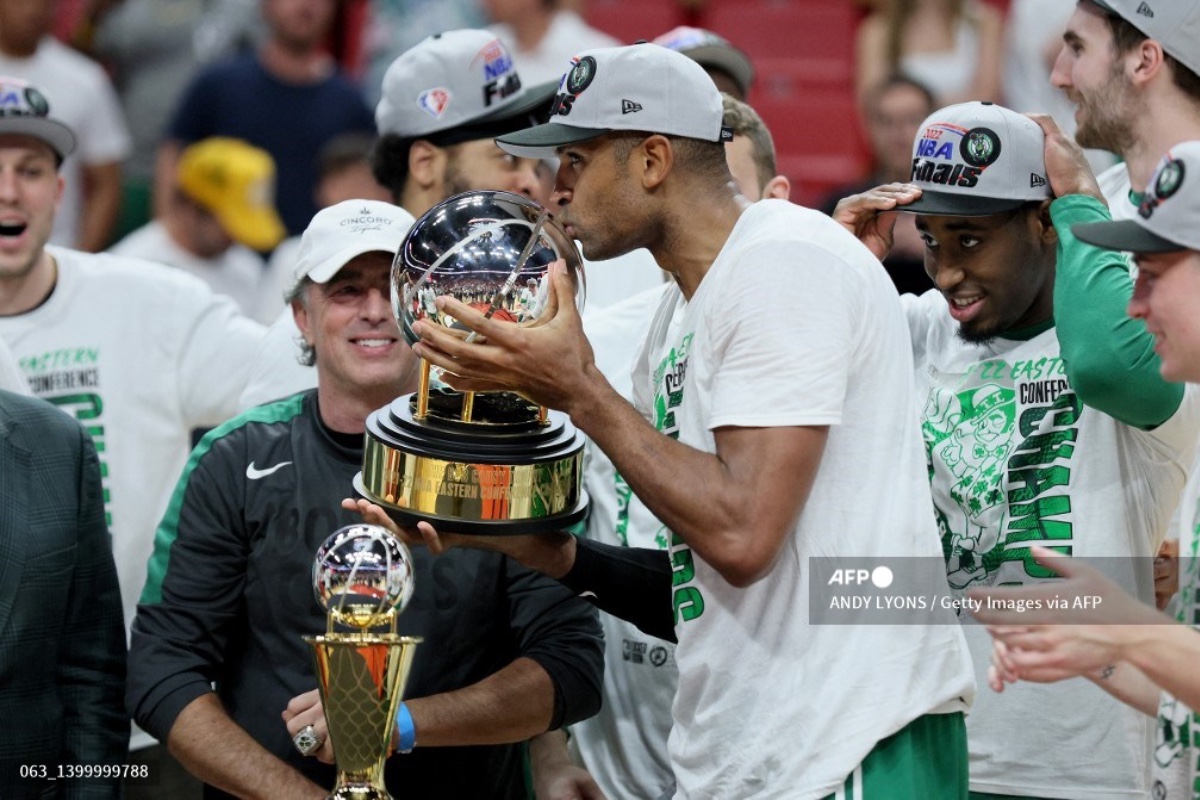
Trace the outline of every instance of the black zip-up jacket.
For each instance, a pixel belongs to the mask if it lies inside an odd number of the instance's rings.
[[[325,787],[333,786],[333,769],[297,753],[280,716],[290,698],[316,687],[310,651],[302,636],[326,631],[325,614],[315,601],[311,580],[314,553],[335,529],[361,520],[339,507],[361,462],[361,437],[335,434],[320,421],[315,390],[251,410],[210,432],[193,452],[158,531],[148,579],[133,627],[127,699],[132,716],[147,730],[163,741],[181,710],[214,685],[230,716],[263,746]],[[537,661],[551,677],[555,690],[554,728],[591,716],[599,709],[603,662],[602,637],[595,610],[561,585],[495,553],[459,549],[437,557],[415,547],[415,593],[399,622],[399,633],[421,636],[405,697],[422,697],[475,684],[522,656]],[[389,758],[386,775],[392,793],[409,798],[514,798],[527,796],[522,745],[419,748]],[[207,797],[225,796],[209,787]]]

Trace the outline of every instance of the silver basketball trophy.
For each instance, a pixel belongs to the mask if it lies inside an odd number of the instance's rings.
[[[372,413],[367,420],[363,468],[353,483],[360,494],[384,508],[399,524],[411,527],[423,519],[439,530],[471,534],[517,534],[561,530],[585,517],[588,500],[582,484],[584,438],[564,414],[540,407],[511,392],[461,392],[433,384],[430,363],[422,361],[419,389]],[[551,292],[549,266],[562,258],[576,289],[576,304],[582,304],[585,289],[581,260],[573,241],[544,208],[524,197],[506,192],[482,191],[456,195],[431,209],[413,225],[393,263],[391,282],[393,312],[409,344],[417,341],[411,325],[420,320],[441,324],[472,340],[476,336],[433,304],[436,297],[448,294],[494,319],[520,325],[533,324],[545,310]]]
[[[384,764],[389,753],[394,724],[419,638],[396,635],[396,619],[413,594],[413,561],[407,546],[396,536],[381,526],[360,524],[343,527],[326,539],[315,556],[312,579],[316,600],[327,613],[326,635],[304,637],[312,648],[320,695],[337,766],[337,776],[330,800],[391,800],[383,781]],[[372,629],[388,626],[387,633],[371,633]],[[348,632],[335,632],[335,626],[352,629]]]

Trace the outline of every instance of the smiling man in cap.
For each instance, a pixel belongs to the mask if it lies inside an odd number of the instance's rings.
[[[1200,2],[1196,0],[1079,0],[1063,35],[1063,44],[1049,80],[1077,105],[1075,139],[1081,146],[1114,151],[1123,160],[1097,177],[1115,220],[1135,216],[1144,190],[1163,151],[1183,141],[1200,139]]]
[[[301,636],[325,629],[325,612],[312,600],[312,555],[329,534],[357,517],[339,506],[361,464],[367,414],[416,388],[418,364],[393,318],[389,289],[392,260],[413,220],[405,211],[391,204],[355,199],[320,210],[302,236],[291,303],[308,358],[316,362],[317,388],[252,409],[208,434],[180,477],[175,502],[164,517],[133,634],[128,703],[137,719],[166,740],[185,766],[210,785],[235,796],[324,798],[334,778],[310,651]],[[432,560],[425,551],[414,555],[415,593],[399,623],[400,632],[426,639],[407,685],[398,750],[384,768],[393,793],[450,800],[525,800],[524,740],[593,714],[599,704],[602,644],[594,610],[562,587],[498,554],[462,551],[451,561]]]
[[[998,692],[1014,681],[1053,682],[1081,675],[1122,701],[1157,720],[1151,796],[1160,800],[1194,800],[1200,783],[1200,746],[1193,734],[1200,726],[1200,681],[1197,677],[1200,644],[1200,558],[1200,473],[1194,473],[1181,501],[1181,599],[1176,618],[1183,625],[1170,625],[1154,608],[1139,603],[1096,572],[1051,552],[1038,553],[1038,561],[1067,578],[1053,587],[1062,597],[1101,596],[1100,613],[1043,611],[1035,619],[991,610],[976,615],[990,626],[996,640],[990,682]],[[1080,239],[1104,248],[1132,252],[1139,268],[1135,292],[1127,310],[1130,316],[1144,321],[1154,337],[1163,375],[1174,380],[1200,382],[1200,167],[1200,140],[1176,145],[1159,164],[1134,219],[1076,225],[1073,230]],[[987,593],[998,601],[1040,598],[1029,588],[1003,589]]]
[[[110,530],[127,625],[132,619],[159,518],[167,505],[174,478],[188,458],[191,429],[216,425],[233,414],[264,329],[239,315],[231,300],[215,295],[200,279],[139,259],[85,253],[47,245],[64,183],[58,168],[74,141],[71,131],[57,120],[35,86],[0,77],[0,331],[36,393],[83,422],[94,439],[105,479],[104,509]],[[136,761],[145,762],[150,754],[166,758],[163,748],[139,752],[155,743],[145,732],[135,730],[131,746]],[[167,761],[155,761],[151,769],[170,790]]]
[[[564,77],[548,124],[500,137],[501,147],[520,156],[558,153],[557,212],[593,261],[645,246],[677,282],[665,293],[634,375],[634,405],[621,398],[596,369],[563,272],[554,272],[557,312],[535,329],[500,325],[445,297],[437,302],[488,340],[469,344],[422,324],[417,353],[458,376],[447,379],[460,388],[513,390],[571,414],[665,527],[671,552],[606,547],[565,535],[473,542],[424,530],[435,548],[458,543],[502,548],[657,635],[678,640],[679,685],[669,746],[677,797],[753,797],[816,800],[840,791],[868,798],[960,798],[966,790],[963,714],[973,690],[962,634],[955,626],[810,625],[809,556],[889,554],[939,558],[924,462],[911,421],[918,411],[903,316],[887,274],[866,249],[822,214],[773,199],[750,205],[736,193],[726,164],[721,96],[705,71],[687,56],[654,44],[582,52]],[[903,790],[876,764],[882,753],[902,751]]]
[[[912,184],[891,184],[842,203],[836,215],[856,204],[882,198],[883,217],[865,213],[859,234],[865,238],[892,223],[896,210],[917,215],[916,225],[925,243],[925,267],[936,289],[902,300],[908,315],[936,517],[942,532],[950,586],[957,591],[1002,584],[1035,586],[1049,576],[1030,554],[1031,544],[1078,556],[1121,556],[1148,573],[1187,474],[1200,424],[1197,395],[1162,379],[1149,332],[1124,314],[1132,286],[1124,257],[1080,243],[1071,233],[1072,224],[1111,219],[1084,156],[1048,116],[1030,118],[994,104],[968,103],[940,109],[925,120],[913,145]],[[1050,798],[1108,798],[1144,796],[1148,789],[1145,753],[1152,737],[1149,721],[1120,706],[1094,702],[1086,685],[1053,688],[1028,686],[1006,698],[981,693],[968,720],[972,795]],[[991,645],[985,630],[971,625],[965,629],[980,683],[985,680]]]

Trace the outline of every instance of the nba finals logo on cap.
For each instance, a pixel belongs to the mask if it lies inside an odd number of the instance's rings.
[[[1044,133],[1032,119],[992,103],[970,102],[940,109],[927,118],[914,142],[910,180],[922,189],[922,197],[905,207],[905,211],[921,214],[942,214],[956,216],[981,216],[1010,210],[1028,202],[1045,200],[1051,196],[1044,163]]]
[[[912,167],[912,180],[951,186],[974,187],[985,168],[996,161],[1001,151],[1001,143],[995,133],[986,128],[965,129],[950,123],[937,122],[926,128],[917,145]]]
[[[575,100],[594,80],[597,70],[596,59],[590,56],[572,59],[573,63],[571,68],[563,78],[562,90],[555,98],[550,112],[550,116],[568,116]]]
[[[514,62],[506,47],[496,38],[481,50],[478,57],[482,59],[484,83],[483,90],[483,99],[485,107],[490,107],[496,99],[504,99],[521,90],[521,83],[514,66]]]
[[[439,87],[422,92],[418,98],[418,105],[435,119],[441,119],[450,101],[451,97],[450,92],[443,88]]]
[[[0,84],[0,115],[9,116],[32,116],[43,117],[49,115],[49,103],[43,94],[35,87],[14,82]]]

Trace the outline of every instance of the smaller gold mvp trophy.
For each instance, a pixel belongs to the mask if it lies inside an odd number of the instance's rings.
[[[325,635],[304,637],[313,650],[316,675],[328,730],[337,763],[337,778],[330,800],[392,800],[383,781],[384,764],[389,752],[394,722],[420,638],[396,635],[396,619],[411,597],[414,585],[412,556],[404,542],[381,526],[361,524],[344,527],[333,533],[317,551],[313,571],[313,584],[317,602],[327,611],[328,627]],[[351,628],[352,632],[335,632],[335,625]],[[385,625],[389,630],[385,633],[370,632]]]

